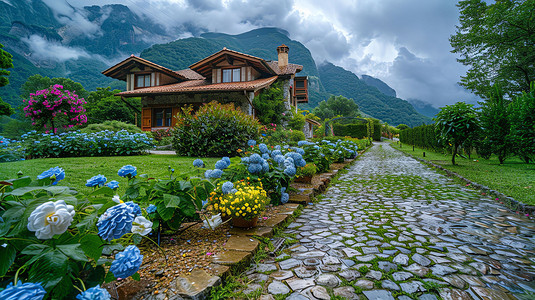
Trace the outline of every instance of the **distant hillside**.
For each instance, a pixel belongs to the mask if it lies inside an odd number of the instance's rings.
[[[412,99],[410,98],[406,100],[420,113],[428,117],[433,118],[437,115],[436,114],[440,111],[439,109],[434,107],[430,104],[424,101],[416,99]]]
[[[368,75],[361,75],[361,81],[368,85],[376,88],[385,95],[393,97],[397,97],[396,92],[395,90],[379,79]]]
[[[330,63],[327,63],[318,67],[321,81],[328,93],[336,95],[341,95],[347,98],[352,98],[359,106],[362,111],[391,125],[396,126],[402,123],[411,126],[421,125],[423,123],[430,123],[431,119],[420,114],[406,101],[401,99],[385,95],[376,88],[368,85],[362,81],[353,73]]]

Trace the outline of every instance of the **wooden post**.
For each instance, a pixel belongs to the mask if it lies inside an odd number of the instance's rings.
[[[426,155],[424,151],[423,153],[423,157],[427,156]]]
[[[413,144],[413,151],[415,151],[415,146]]]

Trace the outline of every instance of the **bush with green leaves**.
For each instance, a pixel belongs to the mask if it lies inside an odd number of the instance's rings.
[[[294,107],[292,107],[290,112],[289,113],[291,116],[288,121],[287,126],[288,128],[293,130],[302,131],[304,126],[306,122],[306,118],[303,111],[300,110],[296,112]]]
[[[177,154],[183,156],[211,157],[218,156],[235,156],[239,148],[246,144],[249,139],[255,139],[259,137],[260,125],[257,120],[238,109],[234,108],[234,104],[221,104],[213,101],[200,107],[198,111],[193,113],[193,107],[186,107],[176,116],[177,120],[176,125],[173,130],[173,147]]]
[[[263,90],[260,94],[253,99],[253,105],[256,111],[256,116],[260,122],[265,125],[272,124],[282,124],[290,117],[288,112],[286,108],[282,86],[282,82],[276,82],[268,88]]]
[[[105,121],[101,123],[94,124],[90,124],[86,127],[80,130],[83,133],[94,133],[107,130],[107,131],[111,131],[115,132],[124,130],[130,133],[142,133],[141,129],[135,125],[115,120],[110,121]]]
[[[481,106],[479,116],[481,131],[479,142],[479,149],[487,153],[496,154],[501,165],[507,157],[513,154],[513,148],[509,141],[508,137],[510,130],[510,121],[508,114],[510,110],[508,109],[509,101],[505,99],[501,90],[496,85],[487,100],[480,102]]]
[[[23,160],[25,156],[24,149],[19,141],[13,140],[8,139],[0,135],[0,163],[5,162],[9,162],[14,161]]]
[[[153,148],[152,140],[143,133],[130,133],[125,130],[115,132],[106,130],[94,133],[84,133],[77,131],[67,132],[55,135],[51,134],[39,133],[35,131],[30,132],[22,136],[22,143],[26,155],[32,158],[51,157],[69,157],[92,156],[113,156],[136,155],[146,153],[146,151]]]
[[[535,161],[535,82],[532,82],[530,91],[529,93],[525,93],[513,99],[512,103],[509,106],[509,113],[510,131],[508,139],[515,147],[515,154],[519,156],[523,161],[527,163]]]

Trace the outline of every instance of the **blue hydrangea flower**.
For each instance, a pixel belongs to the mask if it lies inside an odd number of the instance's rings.
[[[279,150],[273,150],[271,154],[272,157],[274,157],[278,155],[282,155],[282,152]]]
[[[230,193],[231,191],[234,187],[233,183],[229,181],[225,181],[227,182],[223,183],[222,188],[223,193],[226,194]]]
[[[152,213],[156,212],[157,208],[155,205],[151,204],[146,208],[146,212],[150,214],[151,213]]]
[[[0,299],[11,300],[39,300],[43,299],[46,294],[45,289],[38,283],[29,283],[29,282],[22,284],[23,283],[19,280],[17,284],[14,287],[12,282],[9,283],[6,288],[0,292]]]
[[[138,216],[141,215],[141,209],[138,204],[135,203],[131,201],[124,203],[131,208],[134,215],[134,216]]]
[[[270,155],[267,153],[263,153],[262,156],[263,159],[266,160],[270,159]]]
[[[242,157],[241,159],[241,163],[244,164],[248,164],[250,161],[249,157]]]
[[[282,167],[284,163],[285,159],[283,155],[276,155],[274,158],[274,160],[278,165]]]
[[[255,153],[253,154],[249,157],[249,162],[252,164],[257,164],[262,163],[263,160],[262,157],[258,154]]]
[[[229,166],[231,164],[230,159],[229,157],[221,157],[223,158],[221,160],[225,161]]]
[[[107,183],[106,182],[106,186],[114,190],[118,188],[119,186],[119,182],[115,180],[113,180],[111,181]]]
[[[237,191],[237,189],[233,189],[230,191],[231,194],[235,194]]]
[[[304,167],[306,165],[306,161],[304,159],[300,159],[296,161],[295,162],[296,167]]]
[[[98,233],[102,238],[109,241],[120,238],[125,234],[131,232],[132,224],[136,216],[135,209],[134,205],[130,205],[126,203],[121,203],[107,209],[105,213],[100,216],[97,223]]]
[[[76,296],[76,299],[81,300],[110,300],[111,296],[107,290],[97,285],[97,286],[88,289],[84,292],[81,293]]]
[[[212,170],[206,170],[204,174],[205,178],[210,178],[210,174],[212,173]]]
[[[100,174],[96,175],[86,181],[86,186],[89,187],[93,187],[97,186],[101,187],[106,183],[107,179],[106,177]]]
[[[118,171],[118,175],[122,177],[129,177],[127,178],[135,177],[137,174],[137,168],[131,165],[125,165]]]
[[[290,157],[286,157],[288,158],[285,158],[284,162],[284,166],[287,167],[294,167],[294,160]]]
[[[255,146],[256,145],[256,141],[254,140],[248,140],[247,144],[251,147],[251,146]]]
[[[223,170],[229,167],[230,165],[230,160],[227,156],[226,158],[226,160],[224,156],[224,158],[216,162],[215,167],[216,169]]]
[[[125,250],[116,254],[115,259],[112,263],[110,270],[116,278],[127,278],[135,274],[138,270],[142,263],[143,257],[144,256],[140,254],[140,250],[134,245],[128,245]]]
[[[206,172],[205,171],[205,176],[208,178],[220,178],[223,172],[223,171],[219,169],[216,169],[212,170],[208,170],[210,171],[208,175],[209,176],[206,176]]]
[[[204,166],[204,162],[200,159],[195,159],[193,162],[193,166],[200,168],[203,168]]]
[[[296,168],[292,166],[289,166],[285,168],[284,171],[285,174],[291,177],[295,176],[296,172]]]
[[[248,171],[252,174],[256,174],[261,172],[262,170],[262,164],[256,163],[250,163],[248,167]]]
[[[266,161],[265,160],[262,164],[262,172],[264,173],[269,172],[270,167],[268,162]]]
[[[65,178],[65,173],[63,169],[57,166],[55,167],[48,169],[50,170],[45,171],[39,175],[38,174],[37,179],[42,179],[49,178],[53,176],[55,176],[55,179],[52,185],[56,185],[57,183]]]
[[[260,144],[259,145],[259,149],[261,152],[262,153],[266,153],[268,152],[268,148],[266,144],[262,143]]]
[[[289,198],[289,194],[284,191],[286,191],[286,187],[282,187],[281,190],[281,198],[280,200],[282,204],[284,204],[288,202]]]
[[[280,145],[276,145],[274,149],[277,150],[281,150],[281,146]]]

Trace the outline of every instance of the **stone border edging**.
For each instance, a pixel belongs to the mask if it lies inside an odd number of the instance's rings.
[[[528,205],[518,201],[512,197],[506,195],[496,190],[494,190],[484,185],[477,183],[466,178],[457,173],[432,162],[403,151],[391,146],[394,149],[423,163],[439,169],[451,176],[457,177],[457,178],[473,187],[482,191],[488,194],[492,194],[501,199],[503,204],[508,208],[514,212],[520,212],[529,214],[531,217],[535,212],[535,206]]]

